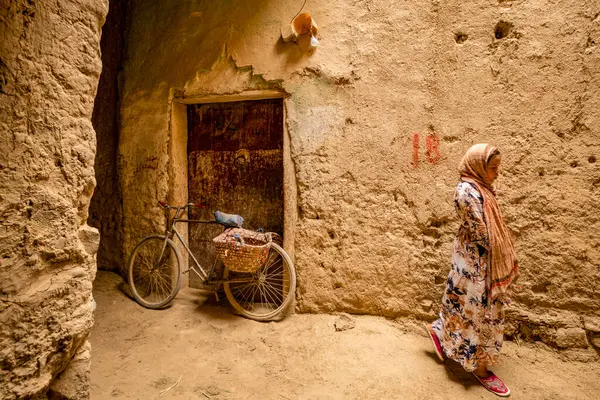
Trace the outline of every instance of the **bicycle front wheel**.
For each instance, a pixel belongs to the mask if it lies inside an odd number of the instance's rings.
[[[266,262],[254,273],[244,273],[236,272],[225,269],[223,286],[227,299],[236,310],[245,317],[259,321],[271,320],[283,313],[293,300],[296,287],[296,276],[293,264],[285,250],[275,243],[271,243],[271,247]]]
[[[145,238],[135,247],[130,258],[128,275],[129,285],[133,296],[138,303],[146,308],[157,309],[164,307],[175,297],[180,288],[181,280],[181,257],[173,242],[165,236],[153,235]]]

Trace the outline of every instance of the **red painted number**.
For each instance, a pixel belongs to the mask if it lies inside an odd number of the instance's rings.
[[[440,139],[438,135],[434,134],[426,135],[426,151],[425,153],[427,161],[431,164],[436,164],[441,157],[439,149]],[[420,137],[419,133],[413,133],[413,167],[416,168],[418,167],[419,159]]]

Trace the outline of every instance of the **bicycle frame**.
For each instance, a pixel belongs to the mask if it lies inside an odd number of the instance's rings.
[[[194,268],[194,265],[189,266],[188,270],[181,272],[185,273],[192,271],[202,280],[204,284],[211,282],[209,274],[204,270],[190,249],[182,236],[176,228],[176,223],[184,223],[191,224],[189,223],[204,224],[220,224],[215,221],[193,220],[180,218],[182,213],[187,209],[195,204],[190,203],[186,205],[173,208],[176,210],[169,230],[169,217],[168,210],[174,207],[165,207],[167,212],[166,215],[167,220],[165,232],[165,237],[171,239],[175,236],[183,246],[188,255],[191,256],[196,268]],[[236,279],[230,279],[226,280],[220,279],[219,283],[225,282],[232,283],[240,283],[251,282],[251,278],[240,278]],[[161,258],[166,246],[166,239],[164,246],[161,252]],[[209,272],[212,274],[212,270]]]

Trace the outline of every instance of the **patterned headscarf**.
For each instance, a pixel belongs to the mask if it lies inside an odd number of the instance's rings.
[[[488,269],[486,284],[489,304],[496,299],[506,297],[509,286],[519,275],[516,253],[510,233],[502,216],[495,195],[495,190],[488,177],[487,168],[492,157],[500,152],[497,148],[488,144],[476,144],[470,148],[464,156],[459,166],[460,180],[474,184],[483,197],[484,201],[484,215],[490,243]]]

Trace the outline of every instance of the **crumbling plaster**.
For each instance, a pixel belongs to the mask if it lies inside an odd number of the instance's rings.
[[[456,166],[467,148],[475,142],[494,142],[503,152],[503,172],[498,184],[500,202],[516,240],[522,277],[510,312],[511,334],[540,339],[559,347],[587,347],[589,337],[597,335],[600,316],[599,212],[600,197],[599,158],[600,150],[600,9],[596,1],[502,1],[394,2],[373,0],[309,2],[305,10],[312,14],[320,27],[321,46],[309,53],[304,45],[279,41],[280,29],[297,13],[298,1],[258,1],[200,3],[189,1],[150,3],[133,0],[127,53],[124,64],[119,153],[119,175],[124,204],[124,253],[128,254],[139,238],[160,228],[163,220],[156,202],[167,198],[174,188],[169,187],[170,105],[176,91],[181,96],[232,95],[263,88],[285,91],[286,123],[295,177],[298,217],[293,227],[296,266],[298,275],[297,308],[301,313],[341,311],[433,319],[449,267],[450,252],[457,225],[452,198],[457,179]],[[494,35],[498,23],[507,28]]]
[[[96,147],[95,134],[90,121],[101,67],[99,47],[101,28],[108,10],[108,2],[96,0],[17,0],[2,4],[0,11],[0,162],[0,399],[45,398],[48,391],[55,398],[85,398],[89,396],[89,352],[87,339],[93,323],[92,284],[96,270],[95,256],[99,238],[98,231],[86,225],[90,200],[95,184],[93,167]],[[62,372],[78,379],[76,390],[71,390],[69,379],[59,380]]]

